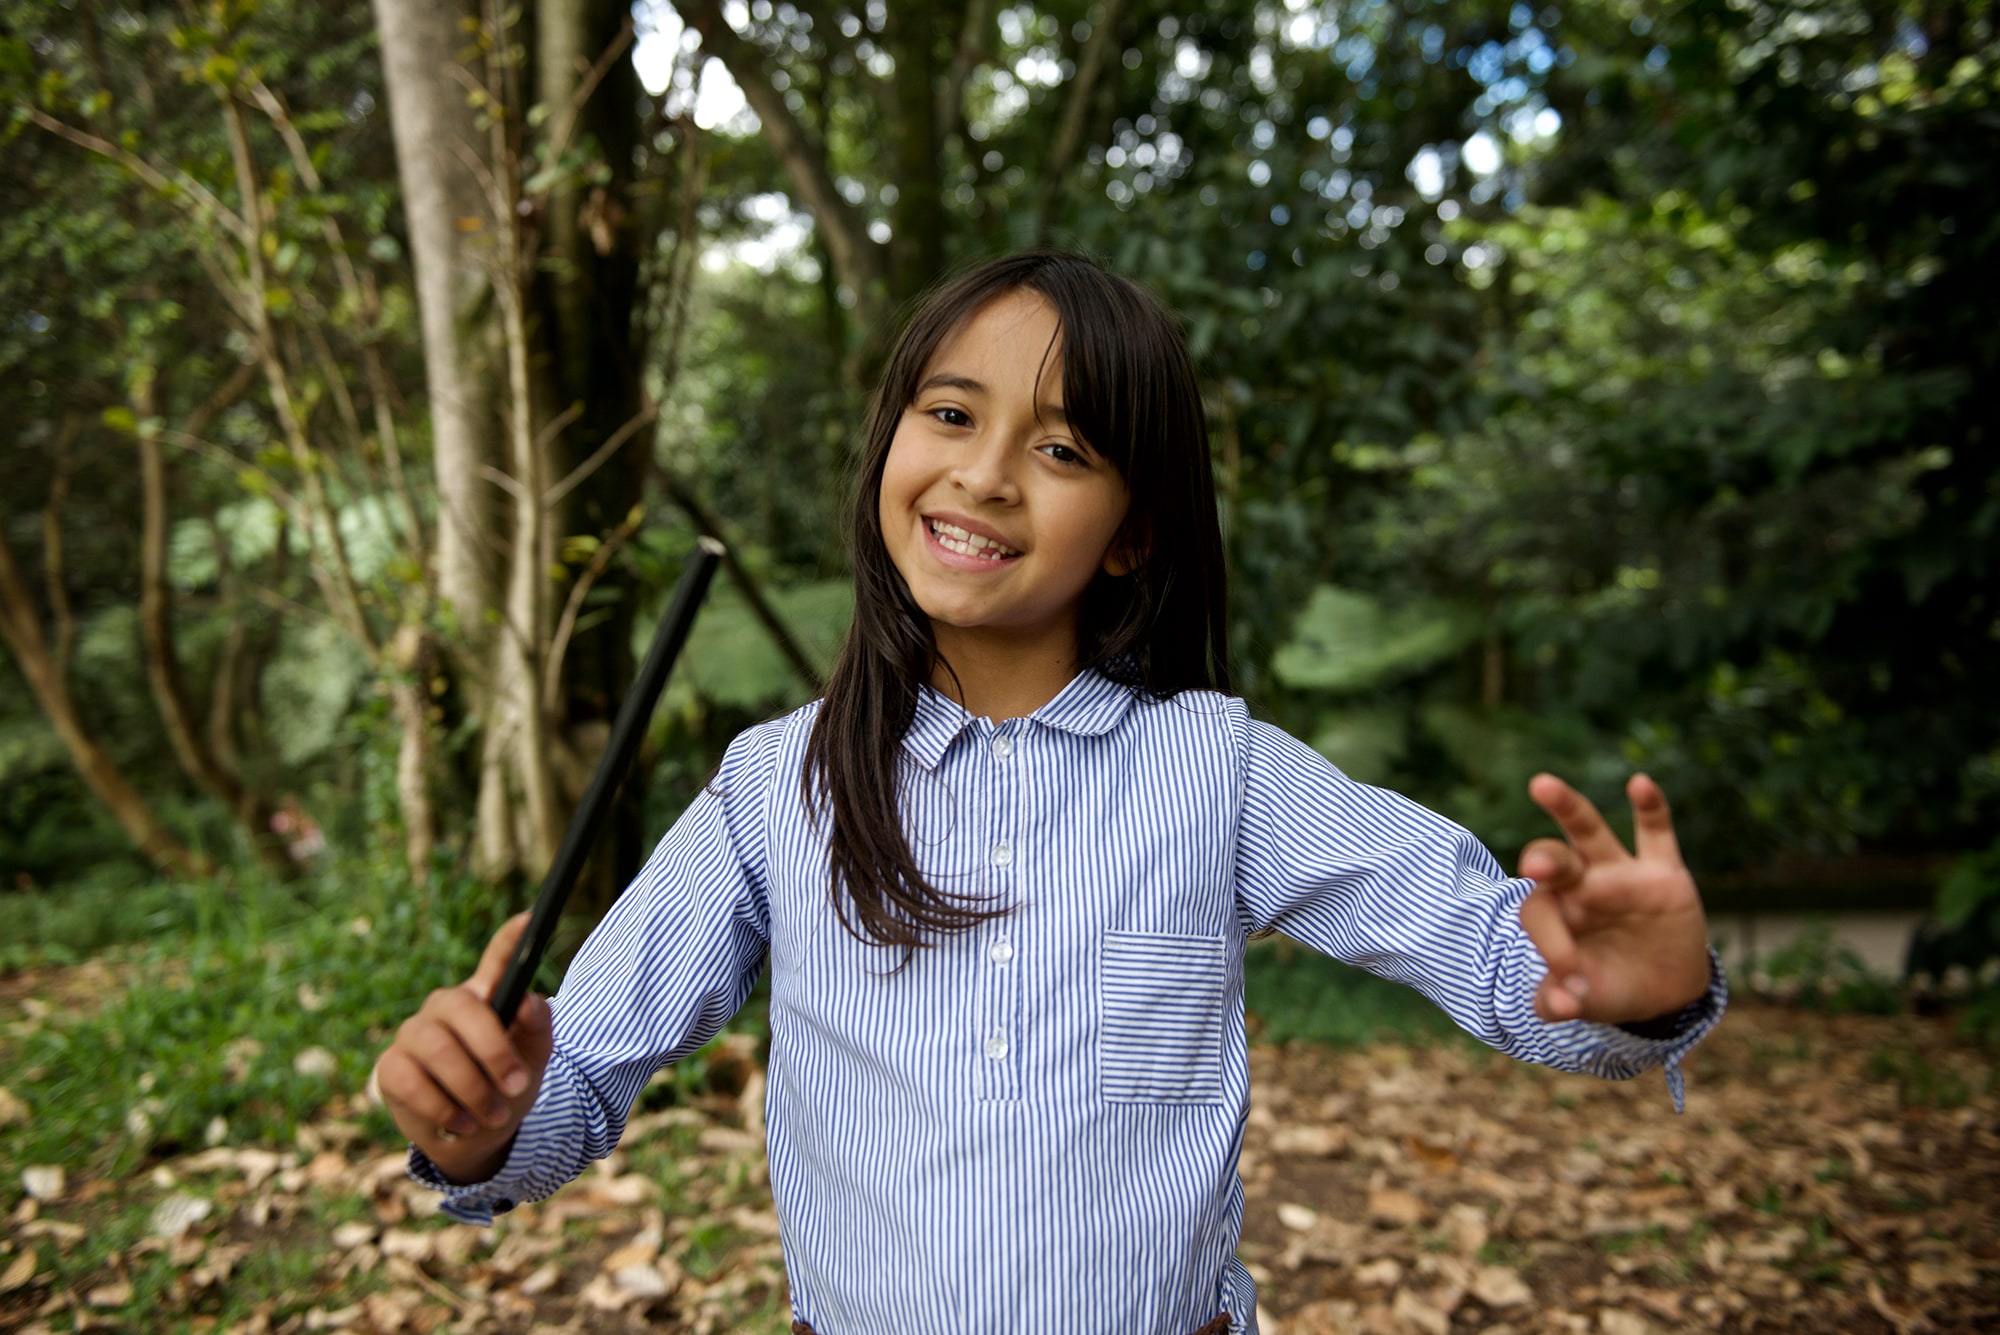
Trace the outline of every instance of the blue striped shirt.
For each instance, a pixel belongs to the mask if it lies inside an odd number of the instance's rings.
[[[1043,1331],[1080,1335],[1183,1335],[1226,1310],[1236,1332],[1255,1331],[1255,1285],[1236,1255],[1244,1198],[1236,1170],[1248,1105],[1242,957],[1250,934],[1274,928],[1350,963],[1417,988],[1483,1041],[1520,1058],[1616,1078],[1677,1061],[1720,1016],[1721,985],[1679,1037],[1655,1042],[1606,1026],[1538,1021],[1530,1000],[1544,967],[1516,918],[1528,883],[1507,878],[1470,833],[1399,796],[1351,781],[1295,738],[1250,719],[1241,700],[1200,691],[1157,702],[1085,673],[1032,716],[993,723],[925,691],[896,776],[912,850],[934,886],[995,897],[1005,914],[912,956],[854,939],[831,903],[824,826],[803,808],[799,779],[815,705],[747,732],[576,957],[553,1004],[555,1057],[503,1169],[488,1183],[447,1189],[446,1212],[469,1222],[554,1191],[615,1146],[631,1104],[659,1067],[697,1049],[735,1012],[770,959],[769,1163],[794,1312],[825,1335]],[[443,1185],[419,1155],[418,1175]]]

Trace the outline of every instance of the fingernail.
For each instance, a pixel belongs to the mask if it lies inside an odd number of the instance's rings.
[[[481,1129],[478,1123],[469,1115],[463,1112],[458,1112],[453,1115],[446,1125],[459,1136],[470,1136],[478,1133]]]
[[[1580,1000],[1586,997],[1589,991],[1589,983],[1586,977],[1580,974],[1572,974],[1565,977],[1563,981],[1563,987],[1571,995]]]
[[[496,1099],[487,1109],[486,1118],[490,1125],[503,1125],[509,1115],[509,1110],[505,1103]]]
[[[524,1092],[530,1082],[527,1075],[524,1071],[516,1070],[509,1073],[503,1080],[503,1087],[508,1096],[516,1096]]]

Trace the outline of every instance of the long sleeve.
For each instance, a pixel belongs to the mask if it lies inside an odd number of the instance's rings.
[[[635,1098],[656,1070],[700,1048],[734,1014],[753,987],[766,955],[770,920],[764,878],[764,816],[772,788],[776,732],[771,725],[745,734],[732,745],[715,777],[663,839],[641,872],[582,946],[551,1005],[555,1048],[538,1097],[499,1172],[488,1182],[459,1186],[446,1183],[425,1157],[413,1150],[412,1173],[445,1191],[444,1212],[466,1222],[483,1223],[521,1201],[543,1199],[615,1147]]]
[[[1666,1039],[1649,1039],[1610,1025],[1544,1022],[1533,1012],[1533,996],[1547,968],[1519,922],[1518,910],[1532,883],[1506,877],[1489,852],[1465,829],[1393,793],[1349,780],[1317,753],[1278,729],[1246,719],[1242,738],[1244,783],[1236,846],[1238,895],[1252,930],[1277,929],[1337,959],[1417,989],[1468,1032],[1509,1055],[1566,1070],[1624,1079],[1656,1066],[1665,1067],[1676,1107],[1682,1103],[1679,1061],[1718,1021],[1727,994],[1719,968],[1712,964],[1710,994]]]

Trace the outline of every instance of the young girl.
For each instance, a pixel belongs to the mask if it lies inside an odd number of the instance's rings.
[[[1584,798],[1546,774],[1530,788],[1569,838],[1531,844],[1511,881],[1467,831],[1393,794],[1355,783],[1226,693],[1223,566],[1201,398],[1173,318],[1144,292],[1077,256],[1033,252],[978,266],[935,292],[901,338],[871,408],[852,531],[856,619],[824,699],[746,733],[575,959],[556,998],[528,1000],[505,1031],[485,1004],[523,922],[504,927],[467,983],[432,994],[378,1063],[379,1088],[450,1215],[473,1222],[552,1192],[615,1146],[631,1104],[658,1068],[700,1047],[741,1004],[769,958],[768,1153],[797,1330],[842,1335],[1009,1331],[1159,1335],[1255,1330],[1255,1286],[1235,1254],[1244,1202],[1236,1168],[1248,1104],[1242,956],[1248,935],[1272,928],[1423,992],[1484,1041],[1524,1059],[1618,1078],[1663,1065],[1679,1105],[1678,1060],[1719,1018],[1724,994],[1663,796],[1643,775],[1630,782],[1638,845],[1630,855]]]

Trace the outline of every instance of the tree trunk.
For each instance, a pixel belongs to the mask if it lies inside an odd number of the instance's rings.
[[[468,712],[479,721],[474,871],[497,879],[522,870],[518,786],[509,781],[524,722],[509,697],[520,690],[519,671],[502,668],[533,626],[505,626],[507,589],[519,581],[513,565],[536,557],[517,548],[518,499],[510,506],[496,480],[512,461],[501,416],[507,385],[497,274],[516,262],[509,239],[515,219],[497,217],[492,140],[469,96],[485,79],[469,77],[461,58],[484,19],[477,4],[463,0],[374,0],[422,329],[428,402],[432,423],[432,463],[440,510],[436,545],[437,585],[444,614],[456,629],[454,648]],[[415,798],[416,780],[430,764],[427,738],[407,739],[399,759],[399,787]],[[396,696],[395,707],[406,728],[425,723],[430,707],[420,692]],[[428,836],[413,836],[410,853],[428,858]]]
[[[587,465],[592,471],[551,505],[548,517],[556,544],[572,534],[602,539],[619,529],[643,488],[649,432],[631,429],[647,408],[640,382],[648,351],[647,328],[639,317],[642,260],[653,238],[642,233],[632,184],[641,92],[628,52],[632,36],[630,5],[617,0],[542,0],[535,6],[534,100],[545,109],[538,146],[543,162],[580,148],[602,166],[602,179],[592,182],[563,176],[539,205],[543,234],[533,293],[542,421],[570,411],[575,417],[549,444],[550,475],[559,482]],[[565,814],[578,802],[633,675],[634,602],[628,595],[606,603],[607,616],[566,646],[557,683],[544,680],[561,806]],[[623,787],[604,838],[609,856],[593,858],[575,898],[582,911],[606,908],[643,857],[643,782]],[[614,590],[628,587],[621,567],[602,569],[597,587]]]
[[[226,806],[242,829],[259,863],[280,877],[289,878],[298,871],[271,827],[272,805],[261,791],[243,783],[237,770],[213,750],[191,704],[181,670],[174,632],[172,598],[166,571],[170,511],[167,463],[155,433],[143,428],[134,435],[140,468],[142,503],[139,620],[144,661],[151,694],[176,757],[186,775]],[[157,416],[157,401],[151,376],[142,378],[133,408],[142,422]],[[218,398],[222,407],[251,377],[252,367],[246,366]],[[186,428],[189,435],[200,434],[205,420],[191,420]]]
[[[440,514],[437,547],[438,589],[469,641],[491,638],[486,615],[498,605],[506,547],[503,501],[488,472],[503,465],[498,331],[490,268],[496,228],[475,166],[485,160],[484,135],[464,84],[454,75],[469,39],[463,23],[479,19],[477,6],[458,0],[374,0],[420,315]]]
[[[165,873],[182,876],[204,874],[211,869],[208,859],[189,850],[171,835],[136,788],[127,780],[113,758],[86,726],[69,691],[65,674],[50,652],[40,626],[39,612],[4,532],[0,532],[0,639],[5,639],[41,709],[52,723],[81,777],[147,859]]]
[[[891,211],[892,241],[889,251],[888,278],[891,309],[899,309],[938,279],[944,264],[944,240],[948,229],[940,187],[941,128],[936,119],[940,100],[936,55],[942,39],[957,45],[959,23],[950,14],[916,6],[889,6],[882,43],[894,59],[894,72],[885,102],[895,180],[902,183]]]

